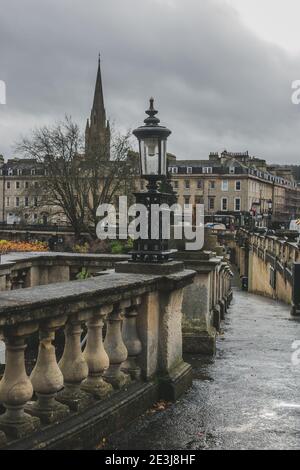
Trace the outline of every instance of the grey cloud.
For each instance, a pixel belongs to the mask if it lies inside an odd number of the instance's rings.
[[[256,38],[241,22],[235,11],[218,0],[174,0],[170,2],[151,0],[88,0],[84,2],[77,0],[26,0],[1,0],[2,9],[0,21],[0,78],[7,82],[8,104],[0,107],[0,151],[10,157],[13,142],[32,127],[62,118],[65,113],[71,114],[83,127],[91,108],[98,50],[102,52],[102,70],[107,113],[124,129],[140,124],[150,94],[155,96],[162,122],[172,128],[169,149],[181,158],[203,158],[212,150],[246,150],[272,161],[295,162],[299,161],[298,144],[300,108],[291,104],[291,82],[300,77],[299,58],[293,58],[276,46]]]

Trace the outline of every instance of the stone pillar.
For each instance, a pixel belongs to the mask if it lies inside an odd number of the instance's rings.
[[[122,370],[127,373],[129,373],[132,379],[139,379],[141,374],[141,370],[137,363],[137,357],[141,354],[142,350],[142,344],[138,336],[137,329],[137,323],[138,307],[142,302],[140,297],[136,297],[138,298],[132,299],[132,303],[130,307],[126,309],[125,317],[123,323],[122,334],[124,342],[128,352],[128,358],[122,366]]]
[[[105,371],[109,366],[109,359],[103,344],[103,333],[104,319],[113,309],[112,304],[99,308],[99,311],[91,313],[87,323],[88,331],[87,343],[84,352],[84,357],[88,366],[88,376],[82,384],[81,388],[85,391],[91,394],[96,398],[102,399],[112,392],[112,385],[108,383],[102,378]]]
[[[104,343],[104,346],[109,358],[109,368],[105,373],[105,377],[114,388],[119,389],[129,384],[130,382],[130,376],[121,371],[122,364],[126,361],[128,354],[127,349],[122,338],[121,327],[125,312],[125,309],[130,307],[131,303],[131,300],[121,301],[121,302],[115,306],[112,312],[108,317],[107,324],[107,331]]]
[[[63,355],[59,363],[59,366],[64,378],[64,389],[58,395],[57,400],[62,403],[68,405],[71,410],[75,411],[79,411],[85,408],[93,402],[92,397],[81,390],[81,385],[88,375],[88,366],[81,349],[82,321],[87,318],[88,313],[81,313],[69,319],[65,327],[65,346]]]
[[[66,318],[60,317],[42,323],[40,326],[40,341],[37,362],[30,376],[35,393],[37,397],[37,401],[28,403],[26,409],[29,413],[40,418],[42,422],[47,424],[59,421],[68,415],[69,411],[68,407],[56,401],[57,393],[64,387],[64,382],[62,373],[58,366],[56,358],[55,348],[52,343],[55,338],[55,331],[65,324]]]
[[[159,371],[160,393],[162,397],[168,400],[177,400],[182,394],[192,383],[192,370],[191,366],[183,361],[182,352],[182,331],[181,327],[182,319],[182,314],[183,288],[162,292],[159,301],[160,314],[159,333]]]
[[[26,348],[25,341],[26,337],[38,330],[36,324],[23,325],[9,328],[4,332],[4,338],[6,345],[6,365],[4,375],[0,384],[0,400],[6,409],[5,413],[0,416],[0,429],[13,438],[21,438],[36,430],[39,426],[40,422],[38,418],[32,417],[24,412],[24,408],[27,402],[32,398],[33,390],[31,382],[26,373],[24,352]]]

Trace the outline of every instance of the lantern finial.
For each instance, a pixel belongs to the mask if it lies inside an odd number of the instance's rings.
[[[146,113],[149,117],[144,120],[144,123],[148,125],[153,126],[157,125],[161,122],[160,121],[157,117],[154,116],[159,113],[158,112],[154,107],[154,99],[152,96],[149,101],[150,101],[150,105],[148,111],[147,109]]]

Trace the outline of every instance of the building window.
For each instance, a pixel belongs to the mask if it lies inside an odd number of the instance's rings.
[[[35,169],[31,169],[31,174],[33,177],[36,173]]]
[[[19,207],[20,203],[20,198],[18,197],[16,197],[16,207]]]
[[[9,207],[10,203],[10,199],[8,196],[6,199],[6,206]]]
[[[235,174],[235,167],[233,166],[232,165],[229,169],[229,173],[231,174]]]
[[[25,207],[28,207],[29,205],[29,198],[27,197],[25,197]]]
[[[185,205],[189,205],[190,203],[190,198],[191,197],[188,196],[184,197],[184,203]]]
[[[197,187],[198,189],[202,189],[202,180],[198,180],[197,183]]]
[[[191,167],[187,167],[187,172],[188,174],[192,174],[193,170],[193,168]]]
[[[235,183],[235,187],[236,191],[240,191],[241,189],[241,181],[236,181]]]
[[[211,170],[213,170],[212,167],[203,167],[203,173],[206,174],[212,174],[213,171]]]
[[[8,176],[12,176],[13,174],[13,169],[9,168],[8,171]]]
[[[195,204],[204,204],[204,200],[203,197],[199,196],[195,196]]]
[[[235,198],[235,211],[238,211],[238,213],[241,209],[241,199],[239,198]]]
[[[209,198],[209,210],[214,210],[215,208],[215,198]]]
[[[10,189],[11,188],[11,184],[8,180],[7,185],[7,189]]]
[[[189,180],[185,180],[185,187],[186,189],[190,189],[190,181]]]
[[[228,180],[222,180],[222,191],[228,191]]]
[[[36,197],[34,197],[34,206],[37,207],[38,205],[38,198]]]
[[[227,211],[228,209],[228,199],[226,198],[222,198],[221,201],[221,210],[223,211]]]
[[[179,184],[178,181],[174,181],[174,188],[177,189],[179,188]]]
[[[210,181],[209,185],[210,183],[210,189],[214,190],[215,188],[215,181]]]
[[[22,169],[17,169],[17,175],[20,175],[18,176],[22,175]]]
[[[17,181],[16,184],[16,189],[20,189],[20,182]]]
[[[29,183],[27,180],[25,183],[25,188],[28,189],[29,187]]]
[[[38,216],[37,214],[34,214],[33,218],[35,222],[37,220]]]
[[[178,173],[178,168],[176,167],[169,167],[169,172],[172,173]]]

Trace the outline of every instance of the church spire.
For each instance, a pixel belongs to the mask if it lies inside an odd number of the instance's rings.
[[[85,147],[87,156],[104,155],[109,161],[110,155],[109,155],[110,141],[110,127],[108,122],[106,119],[106,114],[104,106],[103,89],[102,85],[101,68],[100,55],[99,53],[97,75],[94,95],[93,106],[91,111],[90,120],[87,120],[85,135]]]
[[[106,114],[104,106],[103,89],[102,85],[101,66],[100,55],[99,53],[98,62],[97,76],[96,80],[93,105],[91,116],[91,122],[95,122],[102,127],[104,127],[106,122]]]

